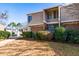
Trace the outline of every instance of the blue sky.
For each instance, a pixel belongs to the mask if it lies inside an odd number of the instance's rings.
[[[45,8],[46,8],[52,7],[60,4],[55,3],[3,3],[1,4],[0,2],[0,12],[7,10],[8,12],[8,16],[9,14],[8,21],[7,19],[6,23],[15,22],[19,22],[28,24],[27,23],[27,15],[26,14],[34,12],[40,11]]]

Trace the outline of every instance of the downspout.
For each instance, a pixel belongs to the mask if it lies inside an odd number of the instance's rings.
[[[60,28],[61,25],[61,7],[59,5],[58,10],[58,24]]]

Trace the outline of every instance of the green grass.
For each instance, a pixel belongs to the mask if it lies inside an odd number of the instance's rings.
[[[55,50],[53,51],[55,51],[57,55],[64,56],[79,56],[79,45],[77,44],[69,44],[56,42],[49,42],[49,46],[53,49]]]

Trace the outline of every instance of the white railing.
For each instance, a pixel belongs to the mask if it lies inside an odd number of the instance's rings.
[[[46,22],[58,22],[58,18],[54,19],[46,19]]]

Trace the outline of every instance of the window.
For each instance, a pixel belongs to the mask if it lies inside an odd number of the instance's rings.
[[[58,24],[48,24],[47,27],[48,27],[47,30],[53,32],[54,31],[57,26],[58,28]]]
[[[53,13],[54,15],[54,19],[57,18],[58,18],[58,11],[54,11]]]
[[[47,19],[52,19],[52,13],[48,13],[47,15]]]
[[[28,23],[32,20],[32,16],[28,16]]]

